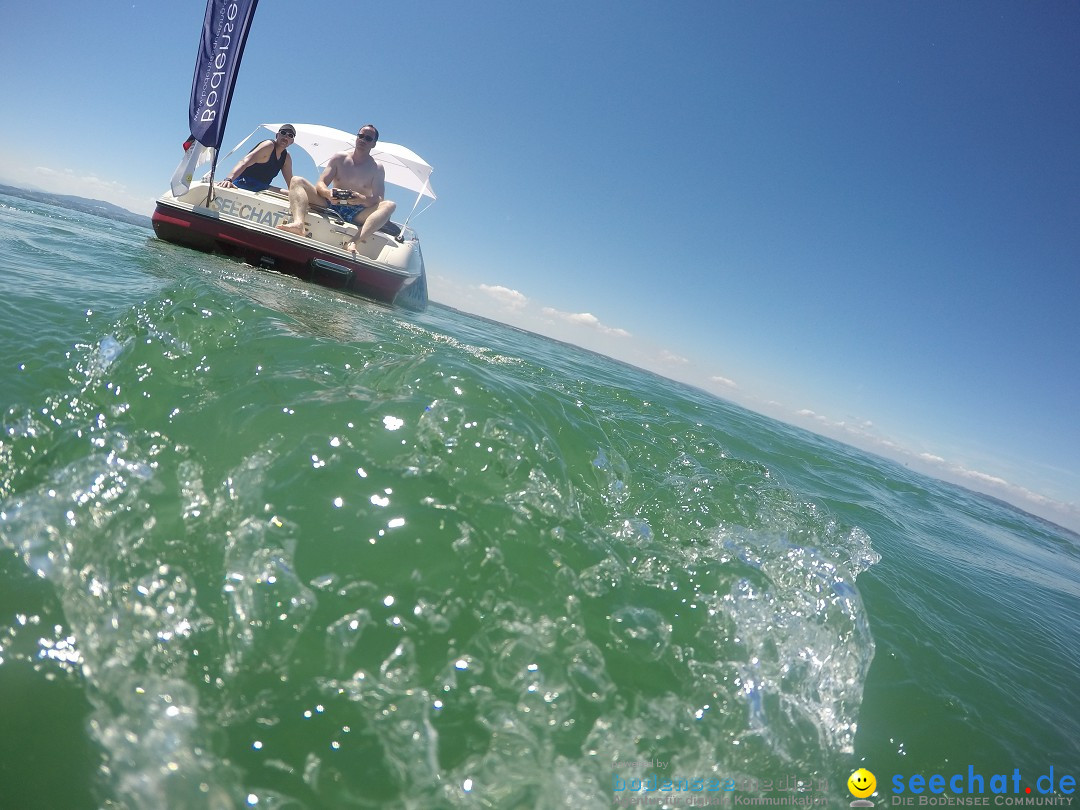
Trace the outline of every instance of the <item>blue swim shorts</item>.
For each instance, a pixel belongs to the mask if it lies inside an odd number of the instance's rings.
[[[336,204],[331,202],[326,206],[335,212],[346,222],[351,223],[359,213],[365,209],[365,206],[359,205]]]
[[[272,187],[270,184],[256,179],[245,177],[242,175],[232,182],[237,187],[247,190],[257,192],[266,190]]]

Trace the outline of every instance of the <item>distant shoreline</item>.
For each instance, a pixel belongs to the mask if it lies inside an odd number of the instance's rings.
[[[148,228],[152,227],[151,219],[143,215],[139,215],[108,202],[73,196],[31,190],[0,183],[0,193],[25,199],[52,204],[103,217],[109,219]]]

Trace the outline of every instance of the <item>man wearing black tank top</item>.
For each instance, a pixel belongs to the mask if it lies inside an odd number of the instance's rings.
[[[253,191],[267,190],[280,171],[287,189],[293,178],[291,156],[287,151],[287,147],[291,145],[296,133],[292,125],[285,124],[281,126],[274,141],[267,140],[257,145],[218,185],[224,187],[238,187]]]

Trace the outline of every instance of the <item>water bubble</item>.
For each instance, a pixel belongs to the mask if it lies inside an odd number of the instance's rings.
[[[102,368],[108,368],[122,352],[123,346],[116,338],[111,335],[107,335],[101,339],[98,348],[98,355]]]
[[[662,656],[668,646],[672,628],[658,612],[650,608],[631,606],[616,610],[611,617],[610,627],[618,645],[633,656],[646,660],[655,660]]]
[[[578,694],[591,702],[602,702],[615,687],[607,673],[603,656],[599,648],[588,641],[567,649],[568,660],[567,673],[568,679]]]

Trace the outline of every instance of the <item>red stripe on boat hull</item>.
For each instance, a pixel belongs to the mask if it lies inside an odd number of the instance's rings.
[[[151,219],[156,235],[165,241],[207,252],[219,253],[251,264],[296,276],[302,279],[348,291],[387,304],[394,304],[409,277],[385,270],[376,265],[350,259],[318,248],[318,243],[298,244],[284,235],[280,237],[186,210],[163,204],[159,202]],[[398,304],[411,309],[423,309],[426,305],[426,283],[422,277],[413,283],[424,285],[424,295],[403,295]],[[319,259],[351,272],[351,276],[315,266],[312,261]]]

